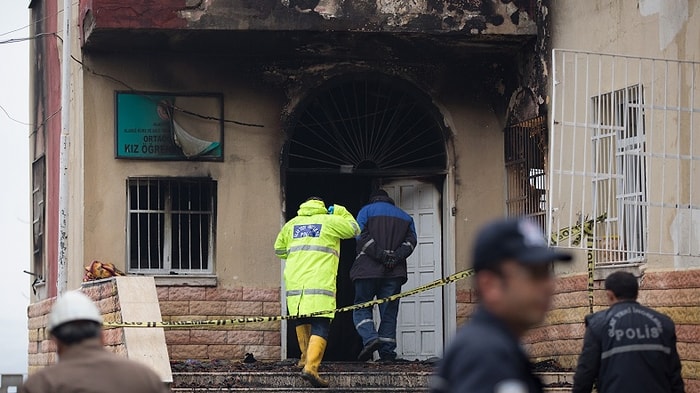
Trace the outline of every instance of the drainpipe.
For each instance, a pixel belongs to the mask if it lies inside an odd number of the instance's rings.
[[[63,19],[62,71],[61,82],[61,127],[59,153],[59,170],[58,231],[58,255],[57,292],[59,296],[66,291],[67,283],[67,261],[68,213],[69,200],[68,196],[68,161],[70,114],[70,81],[71,51],[71,22],[72,0],[64,0]]]

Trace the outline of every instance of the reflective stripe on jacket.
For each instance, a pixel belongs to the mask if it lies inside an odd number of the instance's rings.
[[[275,242],[275,252],[278,257],[286,260],[284,275],[286,290],[287,306],[291,315],[299,315],[336,308],[336,279],[339,261],[340,240],[352,238],[360,234],[359,226],[355,219],[343,206],[335,205],[332,215],[328,213],[322,201],[312,200],[303,203],[298,211],[298,215],[284,225]],[[332,314],[322,316],[332,318]]]
[[[375,198],[358,213],[357,220],[361,230],[361,234],[357,241],[357,256],[349,274],[353,281],[359,279],[390,278],[400,278],[404,284],[407,280],[407,264],[405,258],[400,259],[396,267],[391,270],[385,269],[382,263],[375,254],[379,254],[384,250],[396,251],[400,246],[407,246],[410,250],[409,255],[417,245],[417,237],[414,222],[411,216],[395,205],[391,198],[379,196]]]

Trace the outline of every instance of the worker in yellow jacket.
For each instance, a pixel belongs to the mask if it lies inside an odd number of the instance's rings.
[[[285,224],[277,237],[274,248],[277,256],[282,259],[286,259],[284,274],[287,304],[290,315],[304,315],[336,308],[336,279],[339,261],[340,240],[352,238],[360,234],[359,226],[352,214],[345,207],[336,204],[327,208],[321,198],[311,197],[300,206],[296,217]],[[302,357],[298,365],[303,368],[301,376],[315,387],[327,387],[328,383],[319,376],[318,369],[325,351],[333,313],[312,317],[299,319],[296,330]]]

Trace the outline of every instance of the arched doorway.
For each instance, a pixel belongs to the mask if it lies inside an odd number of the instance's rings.
[[[388,175],[393,176],[443,173],[446,166],[445,131],[438,113],[427,96],[404,81],[376,76],[358,76],[331,82],[321,90],[307,99],[300,109],[293,124],[285,155],[285,166],[288,171],[316,173],[336,173],[364,175]]]
[[[292,218],[301,202],[311,195],[320,196],[329,204],[336,203],[344,205],[355,215],[366,202],[372,190],[380,186],[387,188],[399,205],[413,216],[419,233],[419,247],[409,261],[409,281],[404,288],[409,289],[435,279],[442,275],[442,260],[440,247],[442,210],[441,193],[447,167],[446,132],[440,114],[427,95],[405,81],[378,75],[354,75],[336,78],[309,95],[293,114],[283,155],[283,180],[285,188],[287,219]],[[411,299],[402,304],[399,319],[399,355],[408,358],[423,358],[441,354],[443,329],[442,312],[442,292],[435,291],[426,297]],[[338,314],[333,322],[326,360],[355,360],[362,346],[354,328],[351,314]],[[355,257],[355,241],[347,240],[341,246],[341,257],[338,275],[338,306],[353,304],[354,290],[348,274]],[[299,354],[293,329],[288,329],[288,358]]]

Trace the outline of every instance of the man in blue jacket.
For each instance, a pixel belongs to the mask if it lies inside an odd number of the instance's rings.
[[[355,304],[371,301],[374,297],[383,298],[400,293],[401,287],[407,280],[407,266],[406,259],[412,254],[417,242],[416,232],[412,217],[396,206],[385,190],[380,189],[371,194],[369,203],[360,210],[357,220],[362,232],[357,239],[357,257],[349,273],[355,288]],[[381,321],[378,330],[375,329],[372,308],[364,308],[353,312],[353,319],[357,332],[362,338],[364,346],[357,359],[366,362],[372,357],[374,352],[378,350],[382,361],[392,361],[396,360],[396,335],[399,300],[379,305]]]

